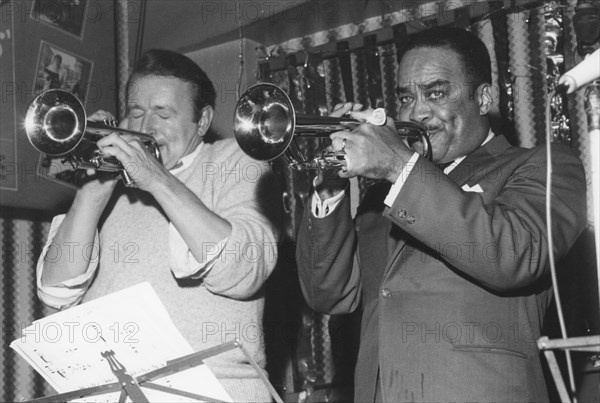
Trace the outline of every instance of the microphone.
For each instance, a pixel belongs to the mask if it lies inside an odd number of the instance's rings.
[[[598,49],[587,56],[584,60],[560,77],[558,83],[560,88],[566,89],[566,93],[569,94],[592,81],[600,78],[600,49]]]

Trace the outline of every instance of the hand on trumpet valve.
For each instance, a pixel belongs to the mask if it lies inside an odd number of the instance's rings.
[[[342,142],[341,147],[336,149],[331,145],[326,148],[322,153],[331,156],[336,156],[341,162],[341,168],[334,168],[326,167],[318,170],[318,173],[314,183],[317,192],[322,201],[338,194],[346,188],[348,183],[347,178],[342,178],[336,173],[340,170],[345,170],[346,165],[344,152],[345,142]],[[331,117],[340,117],[347,115],[353,111],[358,111],[362,109],[363,105],[349,102],[335,105],[334,110],[328,115]]]
[[[384,179],[395,183],[404,166],[409,160],[413,152],[398,134],[394,121],[386,115],[384,110],[379,109],[356,110],[346,104],[342,109],[347,109],[349,114],[352,118],[365,123],[359,125],[352,130],[343,130],[331,134],[332,149],[345,152],[345,166],[337,172],[340,178],[350,178],[356,176],[360,176],[372,179]]]
[[[143,190],[149,191],[151,187],[159,184],[161,178],[163,178],[169,173],[160,161],[155,158],[147,148],[140,137],[132,134],[128,134],[112,133],[99,140],[97,144],[102,156],[106,158],[113,157],[117,159],[121,164],[131,182],[127,186],[137,187]],[[127,119],[118,126],[123,128],[127,128]]]
[[[116,122],[115,118],[110,112],[102,110],[98,110],[88,117],[88,120],[95,122],[101,122],[105,123],[110,122]],[[87,168],[86,171],[87,175],[91,176],[95,174],[96,174],[96,170],[93,168]]]
[[[363,110],[363,104],[348,102],[346,103],[342,103],[335,105],[333,110],[329,116],[332,117],[339,117],[348,116],[358,120],[370,116],[372,109]],[[345,154],[346,138],[342,138],[341,146],[335,148],[333,142],[332,142],[331,146],[326,149],[325,152],[331,155],[336,155],[339,160],[341,160],[341,166],[340,171],[347,172],[347,154]],[[358,118],[354,116],[359,116]]]
[[[94,195],[94,199],[98,200],[107,199],[112,193],[118,181],[118,176],[111,172],[107,172],[99,171],[93,168],[86,168],[85,173],[86,177],[81,189],[84,192],[88,192]],[[103,110],[99,110],[87,118],[91,121],[96,121],[115,120],[114,116],[109,112]]]
[[[387,120],[387,114],[384,108],[379,108],[375,109],[369,108],[363,110],[363,104],[348,102],[341,104],[337,104],[329,116],[334,117],[341,117],[346,115],[356,120],[379,126],[386,124]]]
[[[347,102],[345,103],[335,104],[333,111],[328,115],[331,117],[341,117],[345,115],[350,115],[351,112],[359,111],[363,109],[363,105],[358,103]]]

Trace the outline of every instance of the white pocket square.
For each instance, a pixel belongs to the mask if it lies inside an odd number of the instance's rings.
[[[465,184],[462,188],[464,191],[469,192],[483,193],[483,190],[479,184],[477,184],[472,187],[471,187],[467,184]]]

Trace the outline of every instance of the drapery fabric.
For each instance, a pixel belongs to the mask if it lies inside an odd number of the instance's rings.
[[[2,334],[2,345],[0,349],[0,401],[19,401],[49,395],[53,391],[34,370],[9,347],[11,342],[21,336],[21,332],[35,320],[46,316],[50,311],[37,298],[36,289],[35,270],[38,258],[46,239],[50,225],[46,219],[4,218],[0,219],[0,242],[2,249],[2,269],[0,273],[0,290]],[[34,334],[27,334],[23,337],[55,337],[54,329],[38,328]],[[66,248],[54,248],[54,253],[70,253]]]

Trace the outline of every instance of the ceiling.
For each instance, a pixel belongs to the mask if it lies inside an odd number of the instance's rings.
[[[349,23],[359,23],[365,19],[427,2],[381,0],[296,0],[292,1],[252,0],[147,0],[144,4],[139,0],[138,4],[145,16],[143,20],[142,35],[138,34],[141,51],[150,47],[161,47],[175,49],[185,53],[244,37],[265,45],[280,43],[289,39]]]
[[[413,11],[421,7],[432,8],[438,20],[450,21],[457,16],[444,9],[459,9],[466,10],[462,15],[472,19],[488,13],[491,9],[521,7],[526,7],[544,2],[537,0],[498,0],[494,1],[478,0],[416,1],[394,0],[238,0],[129,0],[130,14],[139,18],[130,25],[130,38],[138,52],[153,47],[169,48],[185,53],[232,41],[243,37],[267,46],[350,23],[358,24],[371,17],[380,16],[401,10]],[[137,20],[143,22],[136,25]]]
[[[277,15],[306,1],[254,1],[220,0],[211,1],[201,0],[148,0],[142,5],[145,16],[142,48],[157,47],[173,48],[182,51],[191,51],[238,38],[240,27],[245,30],[248,25],[273,21]]]

